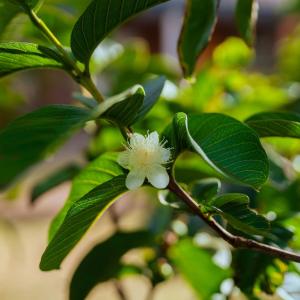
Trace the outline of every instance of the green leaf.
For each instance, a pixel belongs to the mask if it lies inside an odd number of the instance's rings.
[[[253,187],[257,189],[268,179],[268,159],[256,133],[249,127],[237,120],[225,115],[214,113],[195,115],[187,115],[183,113],[178,113],[173,120],[173,126],[167,130],[165,134],[166,138],[169,142],[169,146],[173,148],[175,157],[184,150],[190,150],[197,153],[212,167],[220,174],[236,181]]]
[[[0,0],[0,17],[1,15],[0,22],[0,37],[8,25],[17,15],[23,11],[23,10],[18,2],[18,0]],[[32,8],[38,7],[40,6],[42,1],[36,0],[29,0],[24,2]]]
[[[160,190],[158,193],[158,198],[161,204],[165,206],[170,207],[174,209],[177,209],[185,211],[187,208],[187,207],[180,198],[178,198],[175,194],[168,190]]]
[[[118,95],[106,100],[106,101],[98,106],[99,117],[107,119],[116,124],[120,126],[128,126],[132,125],[135,121],[140,110],[143,105],[145,96],[145,92],[142,86],[137,85],[132,88]]]
[[[201,299],[211,299],[212,294],[219,292],[220,286],[225,279],[230,277],[230,271],[221,268],[216,265],[212,260],[212,256],[206,251],[195,246],[191,240],[187,239],[179,242],[170,248],[168,254],[171,259],[178,270],[186,280],[193,288],[200,300]]]
[[[227,194],[216,197],[209,202],[209,206],[213,208],[215,212],[225,218],[232,227],[247,234],[256,234],[263,235],[267,233],[270,229],[270,225],[267,219],[257,213],[249,208],[249,203],[250,201],[247,195],[241,194]]]
[[[68,211],[75,201],[79,199],[99,185],[106,182],[110,180],[114,177],[124,174],[124,171],[116,161],[118,155],[111,153],[107,153],[100,156],[88,165],[77,175],[73,181],[71,190],[68,198],[65,204],[53,220],[50,227],[49,232],[49,240],[51,240],[63,222],[66,216]]]
[[[33,203],[43,194],[62,183],[72,179],[79,172],[81,168],[77,165],[73,164],[67,166],[62,169],[60,169],[53,174],[39,182],[38,184],[34,186],[31,195],[31,202]]]
[[[120,126],[129,126],[143,118],[152,108],[159,98],[165,82],[165,77],[161,76],[146,82],[144,85],[136,85],[122,93],[108,99],[99,105],[94,99],[86,97],[75,92],[74,98],[76,99],[86,106],[91,109],[95,109],[97,115],[101,118],[105,118]]]
[[[242,38],[249,44],[252,44],[254,40],[254,34],[258,13],[258,4],[257,0],[238,0],[237,2],[235,15],[237,26]]]
[[[0,187],[6,186],[29,167],[43,159],[48,154],[52,152],[76,130],[82,127],[91,117],[91,113],[84,109],[72,106],[64,105],[52,105],[37,110],[18,118],[8,125],[4,130],[0,132],[0,169],[6,171],[0,173]]]
[[[234,276],[236,285],[251,299],[257,299],[252,297],[258,290],[263,291],[269,294],[273,294],[276,289],[281,284],[284,277],[284,273],[287,271],[287,267],[286,263],[272,256],[246,249],[241,249],[233,251],[233,260],[232,262],[235,272]],[[294,235],[291,232],[282,226],[277,224],[272,224],[272,235],[277,236],[281,243],[276,243],[280,248],[285,248]]]
[[[152,108],[158,100],[165,84],[166,79],[164,76],[160,76],[156,78],[148,81],[144,84],[142,85],[145,91],[145,97],[143,103],[143,104],[140,108],[133,122],[134,123],[142,119]]]
[[[72,203],[62,224],[55,235],[50,242],[41,259],[40,270],[47,271],[59,268],[63,260],[80,240],[86,232],[96,220],[98,218],[103,214],[116,199],[116,198],[127,190],[125,186],[125,176],[121,175],[114,178],[99,185],[84,196]]]
[[[11,3],[7,0],[0,0],[0,16],[1,14],[0,23],[0,36],[2,35],[8,25],[17,15],[20,11],[19,7]]]
[[[54,51],[46,47],[30,43],[14,42],[10,42],[6,43],[0,43],[0,77],[2,77],[18,71],[40,68],[56,68],[63,69],[64,66],[58,54]]]
[[[188,0],[186,10],[184,23],[178,45],[178,49],[181,65],[183,69],[185,77],[192,75],[196,66],[198,58],[205,49],[209,41],[214,30],[217,18],[217,12],[219,4],[219,0]]]
[[[137,232],[130,232],[132,233],[119,232],[93,248],[82,261],[76,270],[73,276],[70,287],[70,300],[80,300],[85,299],[94,286],[102,282],[118,277],[119,273],[123,267],[120,261],[121,257],[127,252],[132,249],[140,247],[152,246],[154,242],[153,236],[148,231],[141,231]]]
[[[220,191],[221,187],[221,183],[219,179],[215,178],[204,178],[206,179],[199,180],[193,183],[191,190],[191,194],[194,199],[202,203],[202,202],[206,202],[217,195]]]
[[[146,1],[140,0],[93,0],[74,26],[71,39],[71,48],[76,58],[87,66],[91,56],[97,46],[111,31],[138,13],[143,11],[151,7],[162,3],[169,0],[150,0]]]
[[[300,115],[295,113],[281,112],[262,112],[264,113],[259,113],[252,116],[245,121],[252,128],[258,133],[260,137],[283,137],[300,138]]]

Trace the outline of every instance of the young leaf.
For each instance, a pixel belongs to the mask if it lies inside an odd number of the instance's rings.
[[[285,137],[300,138],[300,115],[295,113],[281,112],[262,112],[264,113],[259,113],[252,116],[245,121],[248,125],[254,129],[261,137]]]
[[[71,40],[71,48],[76,58],[81,62],[88,66],[90,58],[95,49],[102,40],[114,29],[134,15],[151,7],[162,3],[169,0],[150,0],[146,1],[140,0],[93,0],[79,19],[73,28]]]
[[[212,167],[220,174],[257,189],[268,179],[268,160],[265,152],[261,145],[258,137],[252,129],[237,120],[225,115],[214,113],[195,115],[187,115],[183,113],[178,113],[173,120],[173,127],[168,130],[165,135],[176,155],[183,151],[188,149],[197,153]]]
[[[100,104],[98,108],[99,113],[99,117],[107,119],[120,126],[129,126],[134,123],[138,113],[143,105],[145,96],[145,92],[142,86],[137,85],[132,88],[118,95],[106,100],[104,103]]]
[[[258,1],[256,0],[238,0],[237,3],[236,8],[236,12],[235,14],[237,26],[242,38],[249,44],[252,44],[254,40],[255,28],[257,19],[258,11]]]
[[[100,156],[88,165],[77,175],[73,181],[71,191],[69,196],[65,204],[53,220],[50,226],[49,233],[49,240],[51,240],[63,222],[66,215],[68,211],[75,201],[79,199],[96,187],[101,184],[112,179],[114,177],[124,174],[124,171],[116,161],[117,155],[111,153],[107,153]]]
[[[99,105],[95,100],[76,93],[73,97],[86,106],[91,109],[96,109],[96,114],[101,118],[105,118],[121,126],[128,126],[134,124],[145,116],[151,109],[159,98],[165,82],[165,77],[161,76],[146,82],[144,85],[137,85],[118,95],[112,97],[108,99],[103,103]]]
[[[143,103],[143,104],[140,108],[133,122],[134,123],[142,119],[152,108],[158,100],[165,84],[166,79],[164,76],[160,76],[156,78],[148,81],[144,84],[142,85],[145,91],[145,97]]]
[[[209,41],[214,30],[217,18],[217,13],[219,2],[219,0],[188,0],[186,10],[185,18],[181,34],[178,45],[178,51],[180,60],[184,73],[186,77],[190,76],[194,71],[198,58],[203,51],[206,47]]]
[[[40,270],[47,271],[59,268],[63,260],[69,253],[99,216],[101,216],[116,199],[120,195],[126,191],[125,180],[125,176],[121,175],[113,178],[99,185],[84,196],[72,203],[60,228],[50,242],[41,259]]]
[[[198,248],[191,240],[187,239],[179,242],[169,249],[168,255],[180,273],[193,288],[200,300],[201,299],[211,299],[213,294],[219,292],[220,286],[223,280],[230,277],[230,271],[219,267],[213,262],[212,257],[206,250]]]
[[[122,268],[122,265],[120,261],[121,257],[127,252],[132,249],[140,247],[152,246],[154,242],[153,236],[147,231],[139,231],[137,232],[118,232],[108,239],[94,247],[80,263],[73,276],[70,287],[70,300],[78,300],[85,299],[94,286],[102,282],[104,282],[117,277]]]
[[[6,171],[0,173],[0,188],[7,185],[29,167],[41,160],[63,142],[76,130],[82,127],[91,117],[91,113],[87,110],[72,106],[64,105],[52,105],[37,110],[18,118],[8,125],[4,130],[0,132],[0,169]]]
[[[67,166],[62,169],[60,169],[53,174],[41,181],[36,185],[34,187],[31,194],[31,203],[33,203],[43,194],[62,183],[72,179],[80,170],[80,166],[73,164]]]
[[[247,195],[241,194],[227,194],[214,198],[209,202],[209,206],[210,206],[215,210],[216,214],[219,214],[226,219],[231,226],[238,230],[243,232],[247,234],[254,234],[263,235],[269,231],[270,227],[268,220],[263,217],[264,216],[259,215],[254,211],[249,208],[249,199]]]
[[[64,65],[59,56],[56,52],[46,47],[30,43],[16,42],[10,42],[6,43],[0,43],[0,78],[15,72],[24,70],[40,68],[56,68],[63,69]]]

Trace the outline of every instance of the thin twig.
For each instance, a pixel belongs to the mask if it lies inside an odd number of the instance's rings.
[[[49,28],[42,19],[38,17],[34,10],[30,8],[25,4],[23,4],[23,8],[29,17],[32,22],[43,34],[56,48],[59,52],[65,64],[72,69],[73,73],[72,77],[81,85],[88,90],[95,100],[96,100],[100,103],[104,101],[104,97],[97,88],[91,78],[89,73],[81,71],[76,62],[69,54],[61,43],[55,35]]]
[[[298,262],[300,262],[300,255],[295,253],[265,244],[249,239],[239,236],[234,235],[229,232],[224,228],[214,219],[210,216],[203,214],[200,209],[198,204],[194,201],[190,195],[181,188],[175,180],[175,179],[171,177],[170,182],[168,188],[182,200],[191,210],[194,214],[198,216],[221,237],[231,245],[235,248],[241,248],[250,249],[270,255],[283,259]]]

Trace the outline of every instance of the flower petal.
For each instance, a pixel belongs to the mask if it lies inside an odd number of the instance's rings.
[[[133,190],[138,188],[143,185],[145,178],[144,174],[135,170],[133,170],[128,173],[125,184],[126,184],[126,186],[129,190]]]
[[[155,131],[151,133],[150,133],[147,138],[147,141],[152,145],[158,145],[159,143],[159,136],[157,132]]]
[[[122,167],[128,169],[129,165],[129,151],[127,150],[122,152],[118,155],[117,161]]]
[[[163,164],[169,162],[169,161],[171,157],[171,151],[168,149],[161,147],[161,151],[160,149],[161,155],[161,163]]]
[[[169,183],[169,176],[166,170],[163,166],[159,165],[153,165],[148,171],[146,175],[150,183],[155,187],[159,189],[163,189],[166,188]]]
[[[130,138],[130,142],[129,142],[131,147],[135,147],[141,145],[145,143],[145,137],[143,135],[136,133],[134,133]]]

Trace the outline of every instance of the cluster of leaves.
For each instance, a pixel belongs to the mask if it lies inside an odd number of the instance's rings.
[[[125,135],[129,127],[144,131],[150,129],[161,131],[172,151],[172,165],[169,166],[176,178],[194,198],[203,213],[212,216],[233,233],[284,248],[290,244],[297,249],[300,243],[286,227],[297,224],[295,201],[291,198],[298,193],[299,180],[287,175],[285,161],[278,151],[279,146],[268,139],[275,137],[300,139],[300,115],[292,112],[261,111],[275,108],[281,110],[290,100],[280,87],[272,86],[271,79],[259,74],[249,74],[242,70],[250,61],[253,53],[240,39],[231,39],[218,47],[209,65],[195,75],[197,60],[209,41],[217,20],[219,0],[188,0],[183,27],[178,45],[180,61],[185,78],[194,76],[194,82],[179,91],[173,100],[158,102],[167,78],[173,81],[173,88],[181,79],[177,72],[163,67],[152,58],[142,66],[143,77],[156,71],[157,75],[143,82],[136,82],[142,75],[129,58],[141,56],[144,64],[146,55],[135,48],[126,48],[110,65],[98,67],[108,76],[118,74],[119,78],[126,78],[130,72],[133,84],[117,95],[111,91],[112,96],[99,103],[99,94],[93,87],[90,74],[97,61],[91,62],[94,51],[113,30],[136,14],[168,1],[99,0],[87,1],[66,1],[66,5],[83,12],[69,33],[64,27],[62,36],[70,33],[70,49],[62,46],[35,12],[43,5],[40,1],[18,0],[1,0],[0,10],[11,12],[0,23],[0,32],[4,31],[11,19],[20,14],[28,15],[34,26],[42,31],[55,46],[21,42],[0,42],[0,77],[31,69],[52,68],[63,70],[92,94],[90,98],[80,94],[75,97],[82,105],[53,105],[41,108],[16,119],[0,132],[0,170],[0,187],[5,189],[19,178],[32,166],[54,151],[72,135],[92,120],[98,127],[99,136],[94,137],[88,153],[90,160],[85,167],[68,166],[38,184],[33,190],[32,201],[53,187],[69,179],[73,179],[71,191],[67,201],[50,226],[49,243],[42,257],[40,267],[44,271],[57,269],[90,227],[127,189],[125,185],[126,171],[118,165],[113,142],[109,141],[107,147],[103,146],[105,132],[116,137],[118,150],[121,139],[116,130]],[[169,191],[162,191],[159,196],[162,204],[146,231],[128,232],[117,231],[114,235],[91,250],[76,269],[70,287],[70,299],[83,299],[96,284],[128,274],[142,274],[149,277],[154,286],[167,278],[176,270],[191,284],[199,298],[206,299],[219,292],[221,283],[226,279],[233,277],[237,286],[251,298],[262,292],[273,293],[282,283],[284,273],[289,269],[295,271],[292,264],[246,250],[234,250],[232,266],[220,267],[214,261],[215,247],[209,246],[210,250],[199,248],[194,233],[204,229],[204,224],[195,222],[180,199]],[[236,12],[237,24],[242,37],[249,44],[253,43],[257,4],[255,0],[238,0]],[[123,263],[122,258],[130,249],[146,247],[152,249],[154,257],[146,259],[145,266],[130,266]],[[112,90],[120,91],[123,82],[115,82]],[[271,221],[265,217],[270,212],[276,215]],[[211,110],[221,110],[231,115],[216,113]],[[187,215],[187,225],[179,219]],[[289,202],[276,205],[272,202],[277,198],[277,202]],[[262,82],[260,90],[257,84],[258,79]],[[163,129],[167,119],[171,123]],[[52,7],[59,8],[55,0]],[[187,229],[181,231],[177,224]],[[254,261],[261,268],[254,268]]]

